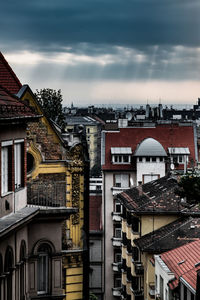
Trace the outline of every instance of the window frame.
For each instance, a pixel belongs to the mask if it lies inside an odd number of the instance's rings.
[[[13,191],[13,180],[12,176],[13,164],[13,141],[11,140],[7,140],[9,141],[5,141],[1,142],[1,196],[4,196]],[[6,158],[6,163],[5,161]]]
[[[15,174],[14,178],[15,190],[16,190],[20,189],[24,187],[24,149],[24,139],[19,139],[14,141],[14,174]]]

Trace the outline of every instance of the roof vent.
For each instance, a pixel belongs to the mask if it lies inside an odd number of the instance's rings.
[[[193,266],[197,267],[200,266],[200,262],[198,262]]]
[[[180,265],[184,263],[186,261],[184,260],[181,261],[176,264]]]

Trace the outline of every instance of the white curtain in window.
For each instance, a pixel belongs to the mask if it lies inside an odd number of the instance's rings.
[[[21,169],[22,165],[21,158],[21,143],[17,143],[16,145],[15,143],[15,150],[14,148],[15,152],[15,188],[17,188],[21,187]]]
[[[1,193],[3,194],[7,192],[8,192],[8,147],[2,147],[1,150]]]
[[[115,177],[115,186],[117,187],[128,188],[129,186],[129,175],[127,174],[116,174]]]

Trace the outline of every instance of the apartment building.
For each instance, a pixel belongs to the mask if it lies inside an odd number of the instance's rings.
[[[164,176],[171,170],[177,170],[177,172],[182,173],[188,168],[192,167],[198,162],[198,155],[196,139],[196,128],[194,124],[190,122],[148,122],[133,122],[128,127],[128,120],[119,120],[118,125],[118,129],[113,130],[102,131],[101,158],[103,177],[103,219],[104,241],[104,278],[105,292],[104,299],[114,299],[121,296],[117,289],[121,286],[121,271],[115,266],[121,259],[121,249],[122,235],[121,214],[122,210],[121,205],[118,200],[114,196],[120,192],[128,190],[132,187],[158,179]]]
[[[197,206],[186,207],[184,202],[175,193],[178,185],[176,179],[166,176],[156,180],[152,181],[146,184],[131,189],[115,196],[123,204],[122,223],[122,287],[121,291],[123,298],[128,300],[139,299],[150,299],[155,298],[155,282],[154,255],[180,246],[198,239],[200,232],[198,228],[200,214]]]
[[[52,197],[57,197],[59,201],[62,201],[62,205],[75,209],[76,213],[70,216],[62,228],[62,237],[63,273],[65,277],[63,288],[63,293],[66,299],[88,299],[89,295],[89,243],[88,239],[89,233],[89,165],[87,146],[83,132],[79,130],[68,133],[63,133],[57,125],[45,116],[45,114],[28,85],[22,85],[1,53],[0,58],[0,73],[5,75],[0,77],[0,80],[11,93],[15,93],[15,97],[23,103],[25,108],[28,104],[40,117],[39,122],[32,122],[30,121],[26,129],[27,135],[26,149],[27,153],[26,174],[27,178],[27,188],[29,200],[29,204],[37,203],[38,205],[47,204],[57,207],[57,203],[52,202]]]
[[[26,148],[27,144],[26,127],[29,122],[38,122],[39,115],[34,112],[31,108],[23,104],[14,96],[0,85],[0,159],[1,163],[0,190],[1,191],[0,202],[0,299],[9,300],[34,299],[64,299],[65,295],[63,291],[62,260],[62,224],[71,214],[76,212],[75,208],[66,208],[63,201],[65,194],[61,193],[59,198],[54,195],[50,201],[39,205],[38,198],[31,199],[27,197],[27,180],[26,171],[27,157]]]

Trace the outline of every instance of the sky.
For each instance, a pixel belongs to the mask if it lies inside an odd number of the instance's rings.
[[[74,106],[95,105],[114,105],[154,104],[158,103],[169,104],[195,104],[200,93],[200,0],[194,0],[40,0],[9,0],[1,2],[0,17],[0,49],[18,77],[23,84],[29,84],[32,90],[47,88],[60,89],[63,96],[63,106],[69,106],[73,102]]]

